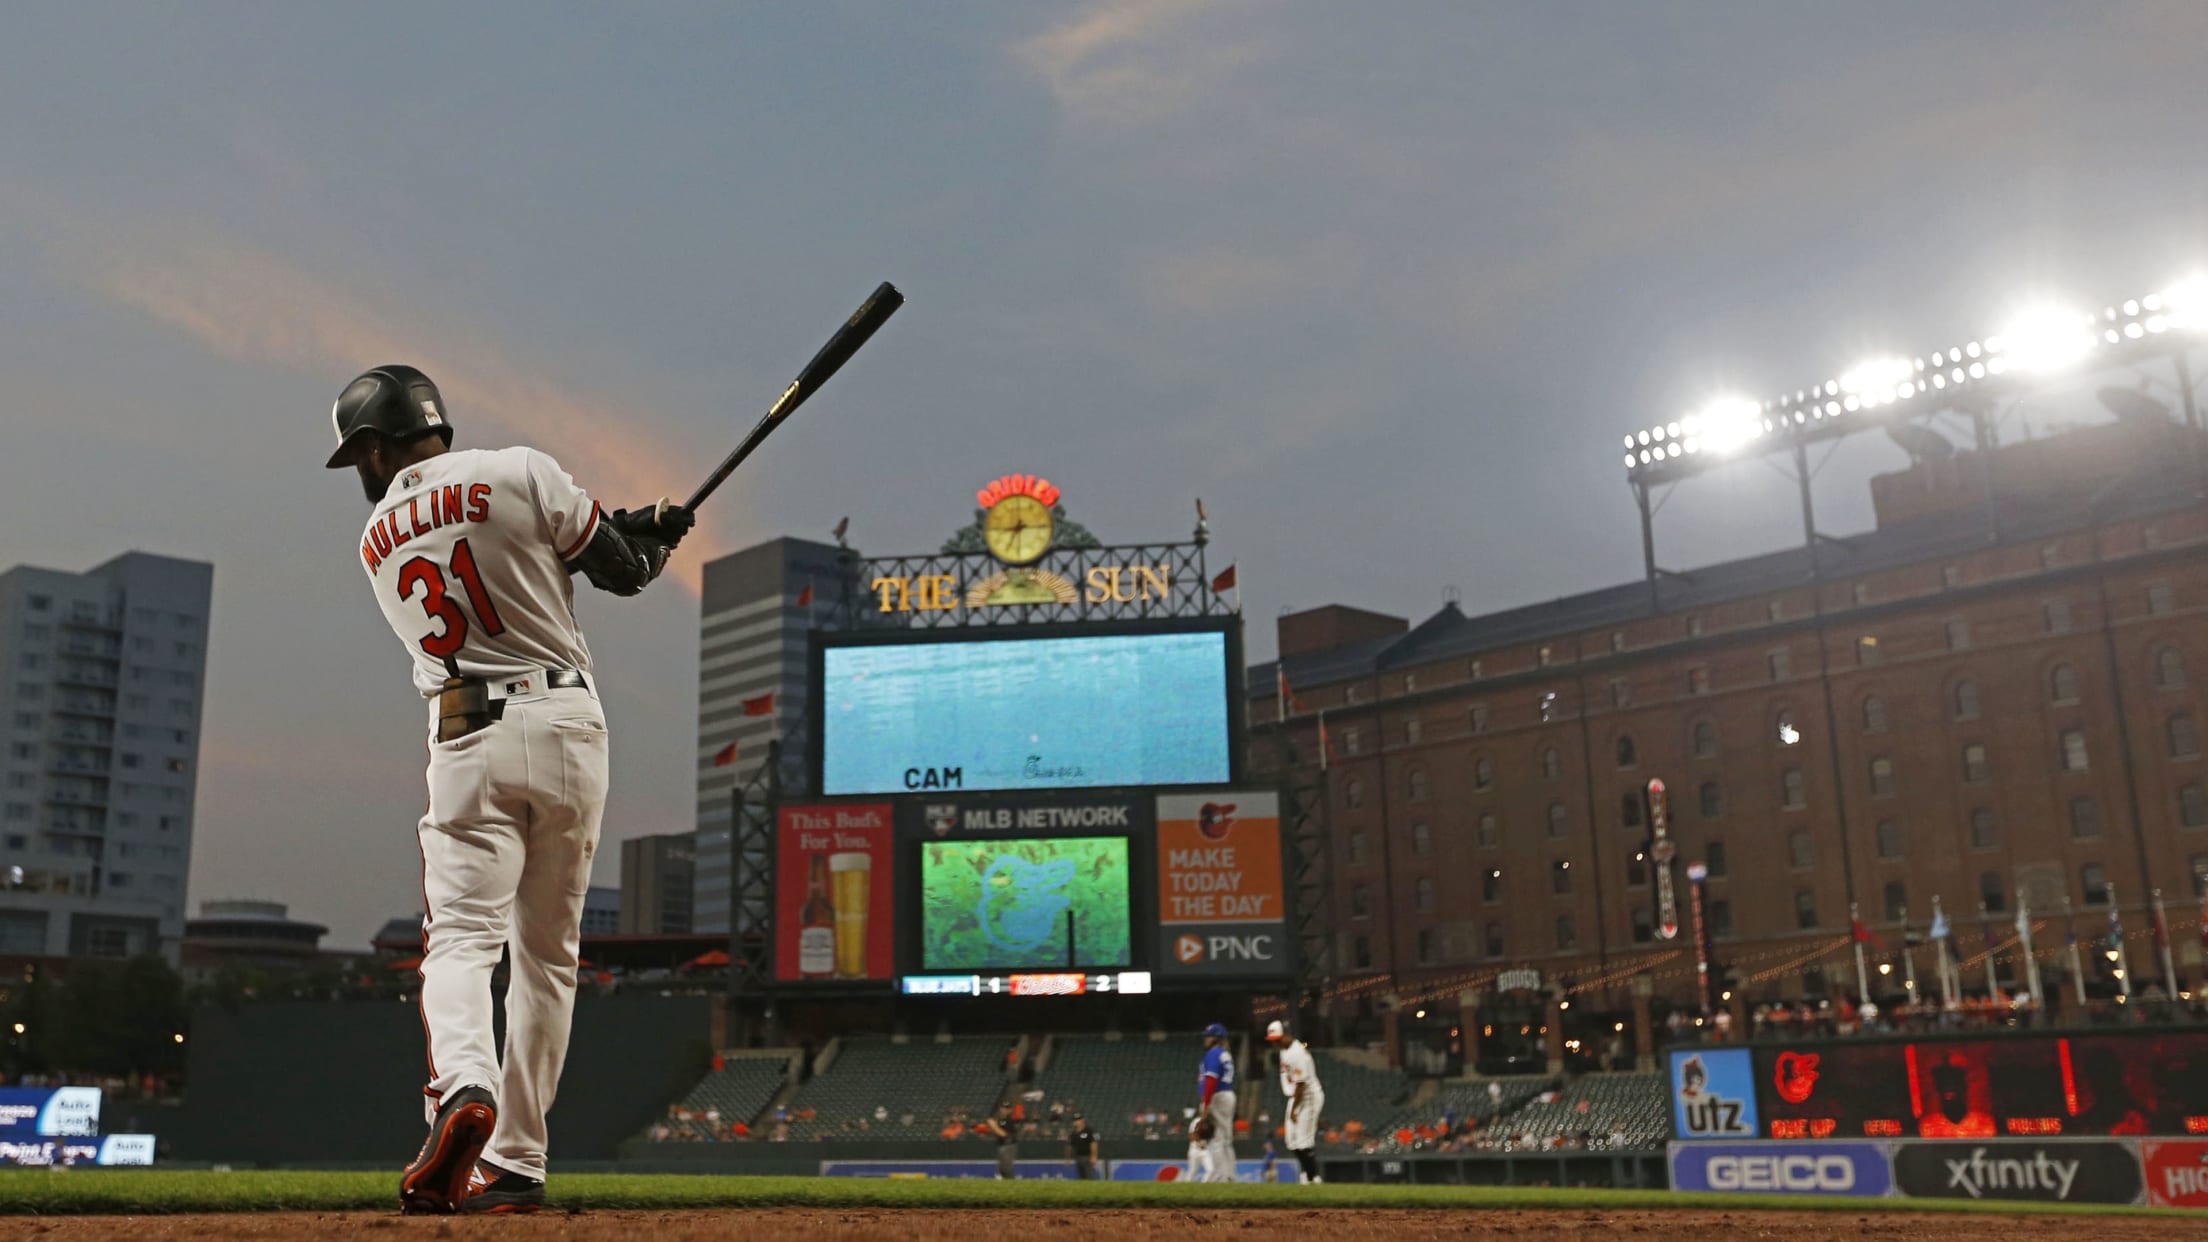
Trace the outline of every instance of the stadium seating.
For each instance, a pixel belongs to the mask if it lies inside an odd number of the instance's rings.
[[[1396,1111],[1376,1127],[1368,1123],[1365,1135],[1358,1139],[1345,1135],[1344,1139],[1385,1152],[1418,1149],[1429,1146],[1432,1140],[1416,1136],[1422,1130],[1439,1130],[1445,1119],[1459,1128],[1468,1121],[1475,1123],[1477,1133],[1509,1134],[1509,1115],[1535,1097],[1556,1087],[1555,1079],[1533,1076],[1490,1079],[1484,1082],[1453,1081],[1445,1083],[1428,1099]],[[1408,1143],[1401,1139],[1403,1131],[1415,1135]]]
[[[1163,1138],[1184,1125],[1183,1109],[1196,1106],[1199,1098],[1199,1070],[1205,1047],[1200,1035],[1175,1035],[1160,1039],[1137,1035],[1114,1041],[1097,1036],[1060,1036],[1055,1039],[1051,1059],[1036,1083],[1042,1098],[1028,1102],[1028,1117],[1046,1116],[1053,1102],[1083,1114],[1100,1136],[1108,1140],[1142,1136],[1154,1131]],[[1165,1114],[1165,1123],[1137,1122],[1139,1116]]]
[[[790,1140],[925,1139],[939,1137],[947,1125],[972,1123],[990,1114],[1004,1091],[1011,1039],[978,1037],[941,1043],[926,1040],[898,1043],[884,1037],[846,1037],[830,1067],[799,1088],[788,1104]],[[773,1125],[772,1117],[760,1119],[762,1128]]]
[[[755,1118],[788,1080],[787,1056],[761,1057],[751,1056],[726,1059],[723,1069],[707,1073],[652,1129],[662,1136],[659,1141],[712,1141],[741,1136],[738,1125],[750,1129]]]
[[[1669,1132],[1670,1112],[1664,1077],[1659,1073],[1609,1073],[1584,1076],[1557,1093],[1553,1101],[1534,1098],[1500,1120],[1495,1129],[1516,1136],[1529,1136],[1538,1143],[1549,1139],[1584,1137],[1581,1146],[1632,1149],[1661,1147]]]
[[[1412,1088],[1407,1077],[1401,1070],[1374,1067],[1341,1056],[1328,1049],[1314,1049],[1314,1057],[1326,1100],[1321,1125],[1335,1129],[1354,1119],[1368,1128],[1399,1113],[1406,1105]],[[1281,1094],[1277,1074],[1270,1075],[1262,1105],[1278,1123],[1285,1119],[1285,1097]]]

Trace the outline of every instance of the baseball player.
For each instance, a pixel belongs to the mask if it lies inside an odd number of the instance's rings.
[[[1308,1184],[1321,1182],[1315,1148],[1325,1096],[1316,1071],[1315,1059],[1305,1043],[1292,1037],[1282,1022],[1276,1019],[1268,1024],[1266,1039],[1279,1049],[1280,1082],[1286,1100],[1285,1143],[1299,1165],[1299,1183]]]
[[[1194,1182],[1211,1180],[1212,1165],[1210,1147],[1215,1131],[1208,1114],[1197,1113],[1190,1122],[1186,1172],[1183,1180]]]
[[[549,457],[528,448],[451,451],[452,430],[441,394],[422,371],[394,364],[367,371],[345,387],[332,409],[338,445],[326,465],[356,469],[372,510],[357,553],[388,622],[412,658],[414,687],[428,701],[428,805],[417,827],[426,907],[420,1001],[429,1065],[424,1107],[431,1133],[399,1182],[402,1210],[412,1213],[533,1211],[545,1201],[546,1124],[569,1042],[581,912],[607,788],[608,732],[573,609],[572,571],[615,595],[635,595],[656,577],[692,520],[680,507],[606,513]],[[491,979],[503,950],[511,955],[503,1059],[493,1045]]]
[[[1203,1057],[1200,1083],[1204,1116],[1211,1121],[1213,1131],[1209,1146],[1210,1169],[1206,1181],[1236,1181],[1236,1159],[1233,1143],[1236,1102],[1236,1076],[1233,1056],[1227,1045],[1229,1032],[1222,1024],[1214,1023],[1205,1029],[1206,1049]]]

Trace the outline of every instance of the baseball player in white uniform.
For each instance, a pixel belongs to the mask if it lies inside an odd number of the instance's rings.
[[[1286,1145],[1299,1163],[1299,1183],[1308,1184],[1321,1182],[1315,1149],[1324,1097],[1313,1055],[1305,1043],[1292,1037],[1280,1020],[1269,1023],[1266,1036],[1279,1050],[1280,1086],[1287,1100],[1285,1126]]]
[[[418,828],[425,913],[420,1003],[429,1067],[424,1096],[431,1133],[399,1184],[406,1212],[530,1212],[545,1201],[547,1123],[566,1053],[576,981],[580,918],[607,789],[608,732],[573,609],[572,571],[613,594],[634,595],[655,578],[692,519],[679,507],[606,514],[550,457],[527,448],[449,451],[452,435],[443,400],[429,377],[411,367],[385,365],[347,385],[332,410],[338,445],[327,465],[356,468],[373,509],[357,552],[385,617],[413,659],[413,685],[428,702],[428,802]],[[503,950],[511,954],[503,1058],[493,1046],[491,979]]]

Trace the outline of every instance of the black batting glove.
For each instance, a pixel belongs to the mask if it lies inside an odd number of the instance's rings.
[[[671,551],[696,523],[693,512],[684,506],[668,505],[663,510],[654,506],[634,510],[617,510],[609,519],[616,529],[632,538],[655,540]]]

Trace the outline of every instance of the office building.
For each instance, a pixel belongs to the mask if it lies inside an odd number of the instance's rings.
[[[758,774],[771,740],[780,739],[785,747],[785,796],[803,796],[805,739],[800,732],[807,701],[809,631],[824,627],[853,599],[846,552],[832,545],[781,537],[710,562],[704,568],[701,610],[694,901],[691,930],[700,933],[730,931],[732,792]]]
[[[115,957],[162,951],[174,959],[184,927],[212,576],[211,565],[131,552],[82,574],[22,566],[0,574],[0,786],[0,952],[29,955]]]
[[[618,933],[625,935],[687,934],[692,933],[695,833],[680,833],[629,838],[621,843]]]

